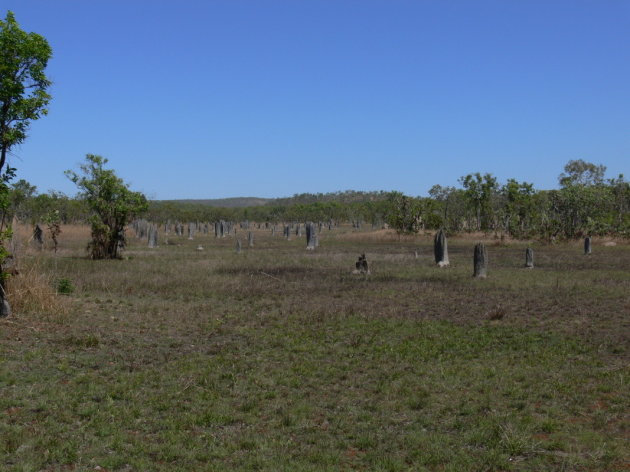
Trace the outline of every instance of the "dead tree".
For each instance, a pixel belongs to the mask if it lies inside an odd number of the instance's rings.
[[[54,252],[57,253],[58,245],[58,236],[62,233],[61,229],[60,224],[58,219],[51,219],[48,223],[47,228],[49,232],[51,238],[53,242]]]

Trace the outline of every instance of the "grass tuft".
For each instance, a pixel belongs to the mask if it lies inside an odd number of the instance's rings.
[[[48,272],[38,264],[31,261],[23,265],[17,274],[10,276],[7,281],[7,297],[11,303],[12,311],[17,314],[24,313],[35,313],[51,315],[63,314],[67,314],[69,310],[67,301],[58,296],[53,275]]]

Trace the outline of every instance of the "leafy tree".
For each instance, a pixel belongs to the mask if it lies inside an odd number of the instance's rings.
[[[570,161],[564,166],[564,173],[560,174],[559,181],[562,186],[560,190],[548,192],[550,205],[549,210],[554,235],[569,238],[582,236],[586,234],[608,234],[612,232],[623,233],[627,227],[628,219],[628,205],[630,201],[630,193],[628,193],[628,185],[620,175],[618,179],[604,180],[606,166],[598,165],[579,159]]]
[[[114,171],[103,167],[109,161],[101,156],[87,154],[85,163],[80,166],[82,176],[70,170],[66,171],[66,176],[81,189],[80,195],[84,198],[92,213],[90,219],[92,234],[92,240],[88,246],[88,251],[93,259],[111,259],[119,257],[119,250],[125,245],[125,228],[130,220],[148,209],[147,199],[142,193],[131,191],[123,181],[115,175]]]
[[[508,179],[507,183],[501,188],[501,194],[504,200],[503,208],[504,226],[505,230],[510,234],[514,236],[523,236],[528,222],[532,218],[534,210],[534,201],[533,197],[536,193],[532,184],[525,182],[520,183],[515,179]]]
[[[16,182],[11,185],[12,189],[16,194],[16,199],[22,200],[22,201],[32,197],[37,194],[37,187],[31,184],[24,179],[20,179],[20,180]]]
[[[36,186],[32,185],[22,178],[17,182],[12,184],[10,189],[11,213],[19,219],[23,219],[25,211],[29,211],[25,207],[30,200],[37,194],[37,190]]]
[[[491,226],[493,214],[492,207],[493,199],[496,195],[499,187],[496,178],[487,172],[483,176],[479,173],[465,175],[459,179],[460,182],[464,188],[464,194],[468,203],[470,208],[474,211],[476,222],[476,230],[488,230]]]
[[[388,216],[388,222],[390,226],[396,230],[398,234],[410,234],[415,233],[419,230],[421,219],[422,209],[417,199],[407,196],[399,192],[390,192],[389,200],[391,205],[390,212]]]
[[[51,98],[46,90],[51,84],[44,72],[52,53],[50,46],[43,37],[35,33],[27,33],[21,30],[14,17],[13,13],[9,11],[4,21],[0,20],[0,173],[3,169],[9,150],[14,146],[24,141],[31,121],[47,114],[47,106]]]
[[[10,307],[4,297],[4,284],[6,276],[4,269],[5,262],[8,255],[4,242],[11,236],[10,218],[8,214],[11,204],[9,183],[15,175],[15,169],[6,166],[8,154],[12,147],[24,141],[31,121],[39,118],[47,113],[46,107],[51,97],[46,91],[50,84],[44,72],[52,51],[46,40],[36,33],[27,33],[21,30],[12,12],[8,11],[5,20],[0,20],[0,212],[2,216],[0,223],[0,317],[10,314]]]
[[[456,191],[455,187],[448,186],[444,187],[436,183],[428,192],[431,197],[438,205],[438,207],[441,207],[441,220],[437,226],[439,227],[448,225],[449,211],[449,207],[454,195]]]
[[[58,210],[53,210],[46,216],[45,220],[50,237],[53,241],[54,247],[54,252],[57,253],[58,245],[58,237],[62,231],[60,225],[60,218]]]
[[[606,167],[602,165],[598,165],[580,159],[569,161],[564,168],[564,173],[560,174],[559,178],[559,182],[562,187],[566,187],[574,185],[581,185],[585,186],[600,185],[604,182],[604,176],[606,169]]]
[[[586,234],[592,234],[595,230],[602,232],[596,223],[596,215],[603,214],[606,203],[606,189],[593,186],[584,186],[574,185],[558,190],[549,191],[550,212],[555,227],[554,236],[559,236],[567,238],[573,238],[582,236]]]

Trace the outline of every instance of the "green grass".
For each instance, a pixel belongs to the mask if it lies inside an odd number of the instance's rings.
[[[596,255],[585,259],[576,246],[535,247],[537,269],[523,270],[524,245],[490,246],[489,279],[472,280],[472,242],[450,241],[452,267],[440,270],[431,265],[429,239],[399,243],[369,240],[351,242],[325,232],[315,254],[306,253],[302,240],[287,241],[260,233],[254,248],[235,255],[233,238],[218,241],[206,236],[153,250],[132,243],[127,260],[98,262],[82,259],[78,242],[59,258],[45,255],[37,263],[74,284],[71,315],[26,312],[0,324],[0,469],[9,471],[70,470],[172,471],[255,470],[285,471],[388,470],[500,471],[505,470],[627,470],[630,458],[628,439],[630,417],[628,328],[630,247],[594,247]],[[366,252],[374,273],[366,279],[349,274],[359,253]],[[496,311],[504,316],[499,320],[489,320]],[[206,250],[194,251],[200,240]]]

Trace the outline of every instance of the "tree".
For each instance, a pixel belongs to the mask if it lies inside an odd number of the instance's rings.
[[[43,37],[35,33],[27,33],[21,30],[10,10],[4,21],[0,20],[0,173],[3,170],[9,150],[14,146],[24,141],[31,121],[47,114],[47,106],[51,98],[46,91],[51,83],[43,73],[52,54],[50,46]]]
[[[146,198],[142,193],[131,191],[121,178],[116,176],[113,170],[103,168],[108,160],[100,156],[88,154],[85,163],[80,166],[82,176],[70,170],[66,171],[66,176],[81,189],[80,195],[84,198],[92,214],[90,217],[92,241],[88,244],[88,251],[93,259],[113,259],[119,257],[119,250],[125,245],[125,228],[132,219],[148,209],[148,204]]]
[[[54,246],[54,252],[57,253],[58,245],[58,236],[62,232],[60,224],[60,218],[58,210],[53,210],[46,216],[45,220],[49,234],[53,242]]]
[[[46,108],[51,98],[46,91],[51,83],[43,73],[52,54],[51,48],[43,37],[35,33],[27,33],[20,28],[12,12],[8,11],[4,21],[0,19],[0,212],[2,216],[0,223],[0,317],[10,314],[10,307],[5,299],[4,284],[7,275],[4,270],[4,263],[9,254],[4,243],[11,233],[10,222],[7,213],[10,207],[9,188],[8,184],[15,175],[15,169],[6,166],[7,156],[12,147],[24,141],[31,121],[39,118],[48,113]]]
[[[503,205],[504,229],[513,236],[523,236],[528,219],[531,219],[534,209],[534,199],[535,191],[532,184],[525,182],[520,183],[515,179],[508,179],[507,183],[501,187],[501,194],[504,200]]]
[[[580,159],[569,161],[564,168],[564,173],[560,174],[559,181],[562,187],[559,191],[550,191],[551,213],[554,217],[554,221],[557,233],[565,237],[570,238],[593,234],[605,234],[616,229],[623,231],[625,215],[624,216],[623,177],[618,180],[609,180],[607,186],[604,177],[606,169],[604,165],[597,165]]]
[[[412,234],[418,232],[421,220],[422,209],[417,199],[407,196],[399,192],[394,191],[390,193],[389,200],[391,206],[388,221],[389,225],[396,230],[398,234]]]
[[[630,228],[630,182],[626,181],[622,173],[617,178],[609,179],[608,183],[612,196],[611,195],[613,208],[612,207],[613,219],[613,227],[615,232],[626,232],[627,235]]]
[[[438,204],[442,206],[442,220],[440,226],[446,226],[447,224],[449,213],[449,204],[452,196],[456,191],[455,187],[448,186],[444,187],[436,183],[428,192],[431,198],[435,200]]]
[[[479,173],[465,175],[459,179],[464,189],[464,195],[470,207],[475,213],[476,225],[477,230],[487,230],[491,227],[492,212],[492,200],[496,195],[499,187],[496,178],[487,172],[483,176]]]
[[[568,187],[574,185],[581,185],[585,186],[600,185],[604,182],[604,175],[607,168],[603,165],[598,165],[579,159],[569,161],[564,168],[564,173],[560,174],[559,178],[559,182],[562,187]]]
[[[10,206],[12,215],[16,216],[20,220],[24,216],[21,211],[23,205],[24,205],[29,201],[37,194],[37,190],[36,186],[32,185],[22,178],[19,181],[11,185],[10,194]]]

